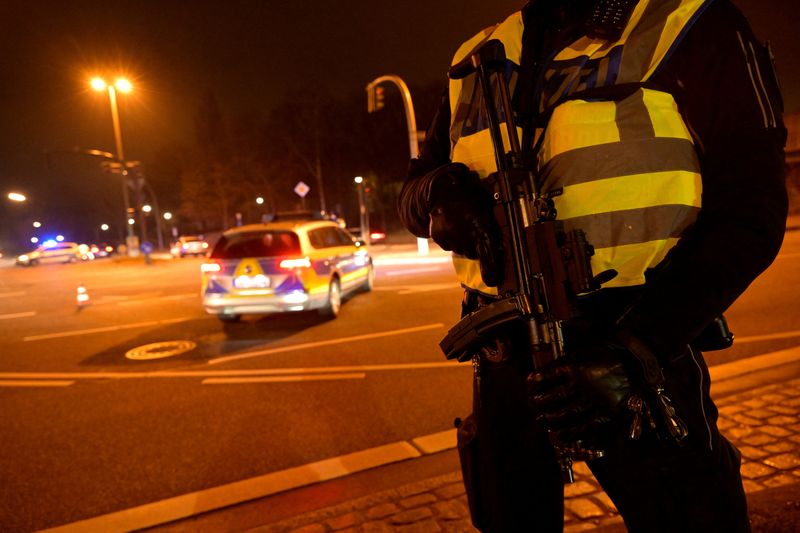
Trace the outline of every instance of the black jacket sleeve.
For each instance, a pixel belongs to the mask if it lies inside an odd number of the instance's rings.
[[[784,175],[784,148],[786,133],[781,117],[782,103],[769,52],[755,38],[742,14],[727,0],[717,0],[703,13],[654,80],[673,94],[694,137],[700,158],[702,177],[702,206],[697,222],[681,239],[646,285],[641,296],[618,323],[641,339],[659,354],[668,355],[682,350],[704,327],[725,310],[774,259],[782,243],[787,212],[787,199]]]
[[[416,236],[426,238],[430,237],[429,230],[430,195],[432,186],[437,176],[436,170],[450,162],[450,144],[449,137],[450,111],[448,91],[444,90],[439,107],[427,132],[418,157],[410,161],[407,178],[401,190],[398,201],[398,212],[401,220],[407,229]]]

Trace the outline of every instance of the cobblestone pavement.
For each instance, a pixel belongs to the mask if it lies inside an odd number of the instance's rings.
[[[472,532],[464,490],[459,472],[454,472],[365,497],[251,530],[251,533],[325,533],[334,531],[348,533],[406,532],[410,533],[445,532]],[[742,451],[743,459],[741,471],[747,495],[767,489],[800,483],[800,378],[787,382],[758,388],[716,400],[720,413],[719,428]],[[601,489],[585,464],[575,464],[576,482],[566,488],[565,511],[565,533],[586,531],[622,522],[611,501]]]

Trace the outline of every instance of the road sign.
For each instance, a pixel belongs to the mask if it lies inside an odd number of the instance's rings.
[[[296,184],[296,185],[294,189],[293,189],[296,194],[302,198],[303,198],[307,195],[310,190],[310,188],[307,184],[302,181],[301,181]]]

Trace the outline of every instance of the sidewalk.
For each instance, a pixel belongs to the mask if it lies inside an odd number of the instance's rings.
[[[207,531],[248,531],[252,533],[324,533],[337,531],[349,533],[414,532],[472,532],[455,450],[440,453],[381,467],[336,480],[245,503],[154,528],[162,532]],[[719,427],[743,453],[742,474],[748,498],[754,533],[800,532],[800,349],[796,348],[759,357],[712,367],[712,393],[720,411]],[[606,533],[626,531],[613,505],[583,463],[575,466],[576,482],[566,488],[565,511],[565,532],[591,531]]]

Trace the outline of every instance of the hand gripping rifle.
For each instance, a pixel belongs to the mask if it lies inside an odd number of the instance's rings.
[[[564,231],[562,222],[555,220],[556,212],[552,198],[540,192],[535,162],[521,150],[513,115],[508,85],[505,76],[507,63],[503,43],[497,40],[489,40],[464,60],[449,70],[450,79],[461,79],[475,72],[478,77],[490,134],[495,154],[497,171],[487,178],[494,200],[494,215],[499,225],[504,253],[502,276],[498,284],[499,299],[468,314],[450,329],[439,345],[448,359],[468,360],[483,346],[495,339],[501,328],[514,327],[521,328],[527,340],[534,367],[541,368],[565,356],[562,324],[576,315],[576,295],[597,289],[617,274],[609,270],[596,278],[592,274],[590,259],[594,252],[582,229]],[[572,460],[585,460],[601,456],[603,451],[586,449],[577,444],[554,443],[566,483],[573,481]],[[500,124],[504,119],[510,150],[506,154]],[[492,85],[494,79],[502,114],[499,116]]]

